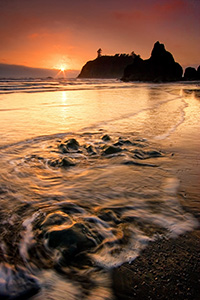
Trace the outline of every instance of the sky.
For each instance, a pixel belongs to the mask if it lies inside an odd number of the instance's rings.
[[[166,49],[172,53],[176,61],[184,67],[189,66],[198,66],[200,62],[200,0],[95,0],[0,0],[0,63],[22,65],[43,68],[60,68],[64,66],[68,69],[79,69],[89,60],[95,59],[99,48],[102,48],[102,55],[113,55],[117,53],[129,53],[133,51],[144,59],[149,58],[153,45],[157,40],[165,44]]]

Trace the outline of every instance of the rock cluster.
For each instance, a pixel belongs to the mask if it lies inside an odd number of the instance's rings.
[[[172,54],[166,50],[164,45],[157,41],[154,45],[151,55],[149,59],[144,60],[138,55],[133,52],[129,55],[125,54],[117,54],[113,56],[101,56],[100,52],[95,60],[89,61],[84,65],[78,77],[79,78],[118,78],[125,82],[132,81],[155,82],[171,82],[185,80],[185,81],[196,80],[200,80],[200,66],[196,69],[192,67],[186,68],[183,77],[183,70],[180,64],[175,61]]]
[[[123,77],[122,78],[123,81],[140,81],[161,82],[165,82],[178,81],[182,79],[182,75],[183,71],[182,67],[176,62],[170,52],[166,51],[165,46],[157,41],[154,45],[151,55],[150,59],[143,60],[139,55],[135,55],[133,63],[125,68]]]

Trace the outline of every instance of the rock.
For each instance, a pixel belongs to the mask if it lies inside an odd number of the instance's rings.
[[[68,140],[65,142],[65,144],[68,149],[78,150],[79,148],[79,144],[76,140],[76,139],[73,138]]]
[[[89,61],[84,65],[79,75],[78,74],[78,78],[121,78],[123,74],[124,70],[125,67],[133,62],[133,58],[132,55],[120,54],[122,55],[108,56],[101,56],[96,58],[95,60]]]
[[[191,67],[187,67],[185,70],[184,76],[184,80],[197,80],[198,78],[198,72],[195,68]]]
[[[113,146],[109,146],[104,150],[103,154],[106,155],[114,154],[122,151],[123,150],[119,147]]]
[[[42,223],[42,226],[43,228],[57,225],[68,224],[72,223],[72,222],[69,216],[66,214],[60,211],[53,213],[48,214]]]
[[[91,234],[88,228],[84,224],[78,223],[73,224],[70,228],[66,229],[55,230],[48,232],[46,236],[48,240],[48,247],[50,248],[64,250],[65,254],[69,257],[73,257],[77,254],[96,246],[94,239],[90,236]]]
[[[154,150],[145,151],[136,149],[136,150],[133,151],[134,154],[134,158],[140,159],[142,160],[152,158],[161,157],[164,155],[161,152]]]
[[[79,150],[79,144],[76,140],[76,139],[73,138],[68,140],[63,143],[59,144],[59,146],[58,147],[61,152],[64,153],[74,152],[75,150],[75,152]]]
[[[134,144],[130,141],[131,140],[126,139],[119,138],[118,142],[115,143],[114,146],[121,146],[126,145],[129,146]]]
[[[33,276],[29,274],[23,269],[19,267],[13,267],[7,264],[5,265],[1,265],[0,270],[0,278],[1,276],[0,285],[0,299],[13,300],[27,299],[39,292],[40,288],[39,284],[34,276]]]
[[[198,66],[197,71],[197,75],[199,81],[200,79],[200,66]]]
[[[111,139],[109,135],[105,134],[102,138],[103,141],[110,141]]]
[[[86,147],[86,149],[89,155],[96,155],[97,154],[93,147],[94,146],[88,145],[90,146]]]
[[[99,215],[98,216],[98,217],[107,222],[115,222],[117,224],[121,223],[121,221],[117,216],[114,211],[107,209],[102,211],[101,211]]]
[[[75,166],[76,165],[72,159],[68,158],[61,158],[63,159],[58,159],[50,161],[49,160],[49,165],[52,167],[60,167],[67,168],[73,166]]]
[[[146,167],[157,167],[157,165],[153,164],[143,163],[137,162],[139,161],[130,160],[126,160],[122,162],[122,164],[127,165],[132,165]]]
[[[122,78],[123,81],[140,81],[167,82],[181,80],[183,71],[181,66],[176,62],[175,62],[173,57],[171,53],[165,50],[164,44],[161,44],[157,41],[154,45],[150,58],[146,60],[141,59],[139,55],[135,55],[133,63],[125,68],[123,77]]]
[[[61,152],[61,153],[65,154],[63,153],[69,153],[69,152],[65,144],[62,143],[58,145],[58,147]]]

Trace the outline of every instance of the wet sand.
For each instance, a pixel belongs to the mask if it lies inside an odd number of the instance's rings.
[[[117,300],[147,299],[184,300],[196,300],[200,299],[200,227],[199,225],[195,230],[182,235],[176,238],[167,239],[162,237],[154,242],[150,242],[148,246],[142,252],[131,264],[125,264],[113,270],[112,274],[114,294],[115,294]],[[180,186],[179,197],[180,202],[184,209],[186,211],[194,216],[200,224],[200,219],[199,194],[195,193],[194,188],[189,188],[189,179],[185,175],[185,184],[182,180],[182,185]]]
[[[200,247],[200,230],[196,230],[192,232],[181,236],[176,239],[162,239],[151,243],[132,264],[125,264],[117,269],[113,270],[112,276],[113,280],[113,286],[117,300],[140,299],[189,299],[198,300],[200,292],[200,282],[199,278],[200,270],[200,255],[199,251]]]
[[[114,294],[117,300],[148,299],[166,299],[196,300],[200,299],[200,226],[197,225],[196,229],[174,238],[169,238],[163,237],[149,244],[135,260],[130,264],[127,263],[113,270],[112,274]],[[200,188],[200,178],[199,157],[197,144],[199,143],[199,139],[189,140],[187,145],[183,149],[177,144],[174,148],[168,145],[168,151],[171,147],[173,159],[173,166],[169,164],[169,168],[174,168],[174,172],[180,180],[180,184],[177,195],[180,203],[184,210],[194,216],[200,225],[200,204],[199,200]]]

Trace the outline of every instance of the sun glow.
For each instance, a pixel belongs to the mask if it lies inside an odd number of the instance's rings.
[[[60,65],[57,69],[59,70],[56,76],[57,77],[59,77],[60,76],[65,78],[66,76],[66,74],[65,73],[67,68],[66,65],[62,64],[64,65]]]
[[[65,66],[61,66],[60,69],[61,72],[63,72],[67,69],[66,68]]]

